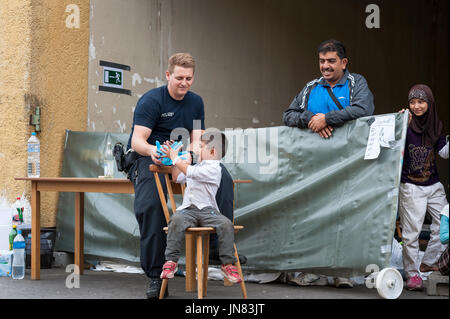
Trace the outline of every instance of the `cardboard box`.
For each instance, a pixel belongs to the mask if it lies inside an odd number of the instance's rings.
[[[12,262],[13,252],[8,250],[0,250],[0,276],[7,277],[11,277],[12,271]]]

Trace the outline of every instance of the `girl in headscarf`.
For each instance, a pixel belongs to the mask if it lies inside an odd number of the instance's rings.
[[[427,85],[419,84],[411,88],[408,95],[409,109],[410,114],[407,131],[399,197],[399,209],[402,228],[403,254],[403,264],[407,278],[407,290],[421,290],[423,286],[419,271],[425,272],[438,270],[436,263],[446,247],[441,244],[439,235],[440,225],[440,214],[444,207],[448,204],[444,188],[439,178],[436,163],[436,154],[442,150],[447,142],[443,132],[443,126],[438,117],[434,98],[431,90]],[[432,219],[431,229],[431,236],[419,267],[419,245],[418,241],[427,210],[430,214]]]

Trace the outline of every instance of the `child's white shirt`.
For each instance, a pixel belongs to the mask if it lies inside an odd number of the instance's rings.
[[[213,207],[219,210],[215,197],[221,181],[221,168],[219,160],[202,160],[201,162],[194,165],[188,165],[186,175],[180,173],[177,178],[177,183],[181,184],[186,183],[186,188],[184,192],[183,203],[177,210],[181,210],[190,206],[193,204],[200,209],[207,207]]]

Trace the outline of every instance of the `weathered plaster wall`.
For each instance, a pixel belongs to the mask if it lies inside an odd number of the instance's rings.
[[[41,108],[41,131],[38,135],[41,143],[41,176],[59,176],[61,171],[65,129],[85,131],[87,120],[87,81],[89,30],[89,0],[41,0],[19,1],[1,0],[0,5],[0,20],[2,24],[0,31],[0,60],[2,64],[0,72],[0,106],[2,111],[0,115],[1,142],[0,169],[0,189],[6,189],[10,201],[25,190],[29,197],[30,186],[28,182],[14,182],[14,176],[26,176],[26,142],[35,127],[28,125],[29,117],[38,102]],[[57,204],[57,193],[41,193],[41,222],[44,227],[55,226],[55,220]],[[65,20],[73,11],[66,12],[66,7],[74,3],[79,9],[80,27],[68,28]]]
[[[30,71],[31,65],[31,36],[32,13],[31,0],[25,1],[5,0],[0,2],[0,124],[0,191],[5,191],[11,203],[16,196],[22,194],[24,185],[14,181],[14,176],[23,176],[26,172],[26,142],[29,131],[28,123],[29,119],[29,110],[24,100],[24,95],[30,91],[31,85]]]

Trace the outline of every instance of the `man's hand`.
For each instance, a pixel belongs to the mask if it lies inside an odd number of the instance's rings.
[[[313,131],[317,133],[327,127],[327,124],[325,118],[325,114],[319,113],[312,117],[308,124],[308,127]]]
[[[319,135],[323,138],[327,138],[331,137],[333,129],[334,128],[330,126],[326,126],[326,127],[318,132]]]
[[[162,164],[160,159],[159,158],[159,154],[157,152],[157,147],[153,145],[149,145],[150,147],[150,155],[154,164],[159,165],[161,165]]]

